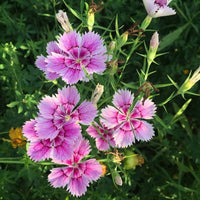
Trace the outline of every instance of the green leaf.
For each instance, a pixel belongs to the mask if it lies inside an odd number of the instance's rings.
[[[183,114],[182,115],[182,116],[179,120],[181,124],[181,125],[191,137],[192,134],[192,131],[189,124],[187,117]],[[173,103],[173,107],[176,113],[180,110],[180,109],[176,103],[174,101]]]
[[[82,21],[84,21],[84,20],[79,12],[78,12],[73,9],[63,0],[64,3],[71,13],[76,17]]]
[[[177,121],[181,119],[179,118],[182,117],[183,112],[184,112],[190,103],[192,99],[189,99],[178,111],[172,119],[171,124],[173,124]]]
[[[23,105],[21,103],[18,108],[18,114],[20,114],[23,110]]]
[[[21,102],[17,101],[14,101],[12,102],[8,104],[7,103],[7,107],[12,108],[19,104]]]
[[[160,42],[158,50],[159,51],[169,46],[176,40],[180,37],[181,33],[186,29],[189,24],[188,23],[180,27],[174,31],[165,36]]]

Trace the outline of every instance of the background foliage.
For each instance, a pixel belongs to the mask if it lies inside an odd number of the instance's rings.
[[[47,42],[54,40],[62,31],[55,18],[55,13],[60,9],[65,10],[73,27],[77,27],[81,22],[68,9],[62,0],[31,0],[27,1],[19,0],[11,0],[0,3],[0,82],[0,158],[12,157],[18,158],[23,157],[27,164],[0,164],[0,199],[10,200],[33,199],[75,199],[63,189],[55,189],[50,186],[47,180],[47,176],[51,167],[33,164],[29,160],[25,155],[25,151],[19,148],[14,150],[10,143],[3,141],[2,138],[8,138],[8,133],[11,127],[21,127],[25,121],[35,116],[37,112],[37,103],[46,94],[50,95],[56,92],[58,87],[62,87],[64,83],[60,80],[52,82],[45,79],[44,75],[34,64],[36,57],[41,54],[45,54]],[[176,98],[173,103],[169,102],[165,107],[159,106],[157,114],[160,117],[155,119],[156,135],[149,143],[136,143],[129,149],[143,155],[145,161],[144,165],[133,170],[127,170],[126,174],[122,174],[123,186],[115,188],[111,176],[107,175],[89,188],[85,196],[79,199],[104,199],[163,200],[167,199],[188,200],[200,200],[200,150],[200,114],[199,97],[186,95],[186,100],[180,97]],[[159,30],[160,44],[159,53],[168,53],[156,59],[159,65],[153,65],[157,73],[151,76],[150,80],[153,84],[170,83],[167,74],[174,79],[180,86],[186,78],[190,70],[195,70],[200,62],[200,23],[199,19],[200,11],[200,0],[187,1],[173,0],[171,5],[178,13],[174,16],[155,19],[145,33],[145,39],[147,46],[153,30]],[[118,14],[118,22],[121,34],[133,24],[132,19],[141,23],[146,14],[142,1],[134,0],[106,0],[104,9],[96,15],[96,28],[93,29],[101,34],[105,32],[100,26],[107,27]],[[143,66],[143,58],[135,53],[129,62],[122,80],[130,85],[138,80],[137,71]],[[176,89],[172,86],[160,89],[159,95],[154,97],[154,101],[159,104],[163,101]],[[84,14],[82,9],[83,1],[65,1],[70,7]],[[190,97],[192,100],[185,112],[175,119],[175,114]],[[85,95],[89,99],[93,88],[85,89],[83,85],[78,84],[79,91],[85,91]],[[192,88],[193,92],[200,94],[199,85],[197,84]],[[145,53],[144,44],[138,48],[137,53]],[[110,34],[115,37],[115,26],[113,22],[109,28],[114,31]],[[111,39],[105,37],[106,43]],[[83,25],[83,31],[88,31]]]

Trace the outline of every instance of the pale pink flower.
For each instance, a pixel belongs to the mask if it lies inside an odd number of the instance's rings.
[[[153,18],[155,18],[159,17],[173,15],[177,13],[172,9],[173,8],[168,7],[168,4],[172,1],[170,0],[143,0],[144,5],[149,16]]]
[[[88,141],[84,139],[82,139],[79,144],[79,145],[74,151],[73,157],[69,160],[60,161],[56,160],[54,160],[55,163],[67,165],[67,167],[61,167],[52,169],[50,175],[49,173],[48,179],[52,186],[56,188],[58,187],[62,187],[64,188],[67,184],[67,190],[74,196],[78,196],[84,195],[90,183],[99,179],[102,174],[102,167],[99,162],[95,159],[91,159],[84,161],[80,162],[85,156],[89,154],[90,150],[90,146]]]
[[[111,147],[109,146],[115,147],[115,143],[113,135],[114,129],[109,129],[104,126],[105,125],[100,126],[96,123],[93,124],[96,126],[91,125],[87,128],[87,132],[91,137],[95,138],[96,144],[97,149],[101,151],[105,151],[109,149]]]
[[[106,51],[106,47],[103,45],[103,41],[98,34],[90,31],[86,33],[81,36],[80,34],[75,31],[71,31],[62,35],[61,35],[56,44],[58,48],[48,54],[47,58],[42,57],[38,57],[36,61],[36,66],[43,70],[46,74],[53,73],[55,77],[59,76],[68,84],[72,84],[76,83],[80,80],[84,81],[88,80],[83,69],[84,67],[88,74],[90,77],[94,73],[101,74],[105,69],[106,65],[105,63],[107,59],[107,55],[105,55]]]
[[[37,122],[36,120],[29,120],[31,121],[27,121],[23,127],[23,131],[24,135],[30,143],[29,145],[28,152],[27,152],[31,159],[35,161],[39,161],[51,158],[60,160],[67,159],[71,158],[73,154],[74,149],[76,148],[76,144],[77,140],[81,138],[81,132],[80,125],[72,121],[63,125],[62,129],[60,129],[58,134],[53,140],[47,139],[41,139],[38,135],[36,128],[35,129]]]
[[[74,86],[65,87],[61,90],[59,89],[57,94],[56,95],[51,97],[49,96],[44,97],[38,105],[39,111],[38,118],[37,116],[36,121],[35,128],[36,130],[40,139],[49,139],[51,140],[56,138],[60,133],[60,129],[62,129],[63,125],[67,123],[71,123],[71,120],[77,123],[80,123],[84,125],[88,125],[93,121],[96,116],[97,112],[95,105],[94,106],[92,102],[83,101],[77,108],[77,105],[80,99],[80,95],[77,90]]]
[[[142,119],[151,119],[155,114],[156,107],[154,103],[149,99],[145,100],[143,105],[143,100],[137,101],[132,111],[128,112],[128,111],[134,99],[134,95],[130,91],[126,90],[120,90],[115,93],[112,102],[115,106],[108,106],[102,110],[101,118],[101,122],[108,128],[112,129],[113,128],[115,129],[114,133],[114,139],[118,147],[126,147],[130,145],[135,142],[135,138],[138,140],[147,141],[151,139],[154,134],[153,126],[147,122]]]

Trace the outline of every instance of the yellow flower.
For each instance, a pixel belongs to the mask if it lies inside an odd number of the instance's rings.
[[[104,177],[107,172],[107,166],[105,165],[101,162],[100,163],[102,167],[102,175],[100,176]]]
[[[10,139],[3,139],[3,140],[11,143],[13,147],[13,148],[17,148],[18,146],[22,148],[26,145],[26,138],[22,137],[22,128],[18,127],[15,129],[12,127],[9,132],[9,135]]]

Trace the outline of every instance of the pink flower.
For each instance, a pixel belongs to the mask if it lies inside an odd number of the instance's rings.
[[[153,18],[155,18],[159,17],[173,15],[177,13],[172,9],[173,8],[168,7],[168,4],[172,1],[170,0],[143,0],[144,5],[149,16]]]
[[[77,140],[81,138],[81,134],[80,125],[72,121],[69,123],[64,124],[64,126],[60,129],[58,134],[57,137],[52,140],[48,139],[41,139],[38,135],[36,128],[35,129],[37,122],[36,120],[29,120],[31,121],[27,121],[23,127],[23,131],[24,135],[30,143],[29,145],[28,152],[27,152],[31,159],[35,161],[39,161],[51,158],[60,160],[67,159],[71,158],[73,154],[73,150],[76,148],[76,144]]]
[[[86,130],[91,137],[95,138],[96,144],[97,149],[101,151],[105,151],[109,149],[111,147],[109,146],[115,147],[115,143],[113,135],[114,129],[109,129],[102,125],[102,127],[100,126],[96,123],[94,124],[95,126],[92,125],[87,128],[87,130]],[[98,128],[99,132],[97,130]],[[98,133],[100,132],[101,134]],[[95,127],[96,125],[96,129]]]
[[[40,56],[36,61],[36,66],[45,71],[46,75],[54,74],[53,78],[61,77],[68,84],[72,84],[76,83],[80,80],[85,81],[83,80],[88,80],[83,69],[83,66],[89,75],[92,76],[93,73],[101,74],[105,69],[105,64],[107,57],[105,54],[106,52],[106,48],[103,44],[103,40],[101,40],[99,35],[93,32],[89,32],[82,35],[82,36],[78,33],[74,31],[70,31],[70,32],[62,34],[58,40],[58,44],[56,44],[58,48],[49,52],[46,59]]]
[[[129,109],[133,101],[134,97],[129,90],[120,90],[115,93],[113,99],[113,103],[115,107],[111,106],[107,106],[106,108],[102,109],[101,119],[101,123],[105,125],[109,129],[115,128],[114,135],[114,139],[118,147],[126,147],[130,145],[135,142],[135,138],[138,140],[147,141],[151,139],[154,134],[153,126],[147,122],[141,119],[152,119],[155,113],[156,108],[154,103],[148,99],[143,104],[141,100],[137,101],[132,111],[128,112]]]
[[[78,146],[74,151],[73,157],[69,160],[61,161],[54,160],[56,163],[61,164],[67,165],[67,167],[63,167],[57,168],[52,169],[50,175],[49,173],[48,179],[52,186],[56,188],[59,187],[65,187],[67,184],[67,190],[70,191],[73,196],[78,196],[76,197],[83,195],[86,191],[89,184],[90,183],[99,179],[102,174],[102,168],[99,162],[94,159],[90,159],[85,161],[80,162],[85,156],[89,154],[90,150],[90,146],[88,141],[83,139],[82,139]]]
[[[80,96],[76,88],[77,87],[72,86],[65,88],[67,87],[62,88],[62,90],[59,89],[57,94],[56,95],[51,97],[47,96],[41,100],[38,106],[39,110],[38,118],[37,116],[36,121],[35,128],[40,139],[48,139],[52,140],[56,138],[60,133],[61,128],[62,130],[63,125],[67,123],[71,123],[71,120],[77,123],[80,123],[84,125],[89,125],[94,119],[96,117],[97,111],[96,107],[91,102],[83,101],[77,108],[77,105],[80,99]]]

